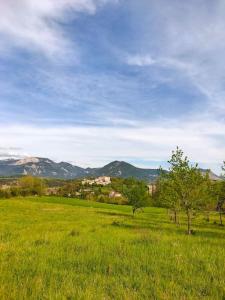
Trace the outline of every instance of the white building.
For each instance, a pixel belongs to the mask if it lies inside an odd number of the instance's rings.
[[[156,192],[156,185],[154,184],[150,184],[148,185],[148,189],[149,195],[153,196],[152,195]]]
[[[109,198],[121,198],[122,196],[122,194],[115,191],[111,191],[109,195]]]

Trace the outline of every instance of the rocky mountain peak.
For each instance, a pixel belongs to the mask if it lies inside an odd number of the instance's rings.
[[[33,157],[28,157],[18,160],[16,160],[14,164],[19,166],[21,165],[25,165],[29,163],[33,163],[34,164],[39,162],[40,161],[39,158]]]

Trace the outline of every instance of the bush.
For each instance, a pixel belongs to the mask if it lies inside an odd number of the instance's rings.
[[[7,189],[0,189],[0,198],[5,199],[12,197],[11,196],[11,192],[9,188]]]

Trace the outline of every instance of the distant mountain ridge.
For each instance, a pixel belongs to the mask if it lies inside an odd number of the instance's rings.
[[[14,159],[0,160],[0,176],[14,176],[29,175],[41,177],[52,178],[71,179],[89,177],[107,176],[114,177],[123,177],[121,178],[133,177],[141,180],[145,180],[151,182],[155,181],[159,175],[159,169],[145,169],[136,167],[126,162],[122,161],[114,161],[100,168],[83,168],[71,164],[66,162],[57,163],[47,158],[32,157],[28,157],[23,159]],[[221,178],[210,171],[210,177],[214,180],[218,180]],[[204,173],[208,170],[200,170]]]

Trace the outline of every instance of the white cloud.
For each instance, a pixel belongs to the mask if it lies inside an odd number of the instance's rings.
[[[15,151],[17,155],[25,155],[47,157],[58,161],[62,160],[66,161],[70,161],[82,166],[101,166],[110,161],[116,159],[121,159],[131,161],[149,161],[149,166],[153,162],[159,165],[159,161],[167,161],[173,149],[179,145],[192,160],[199,162],[205,167],[209,166],[218,172],[219,170],[218,165],[224,160],[225,144],[223,137],[225,130],[225,125],[223,126],[217,122],[208,122],[208,120],[200,120],[202,121],[186,123],[182,125],[169,123],[147,125],[142,123],[137,127],[128,128],[122,127],[98,127],[92,126],[86,127],[80,126],[74,127],[70,126],[64,127],[51,127],[43,129],[39,127],[25,126],[15,126],[1,127],[0,132],[2,147],[8,147],[12,146],[22,150]],[[12,156],[14,151],[10,151]],[[218,144],[221,139],[220,146]],[[147,162],[145,167],[148,167]]]
[[[126,59],[127,59],[127,64],[130,65],[143,66],[149,66],[154,64],[157,62],[149,55],[141,55],[137,54],[139,55],[128,55]]]
[[[71,16],[75,17],[77,13],[83,12],[89,14],[94,14],[97,8],[109,2],[116,2],[116,0],[37,0],[0,0],[0,23],[1,53],[7,48],[14,47],[14,46],[36,51],[41,52],[51,58],[55,55],[59,56],[66,53],[72,47],[69,39],[59,25],[60,21],[68,22]]]

